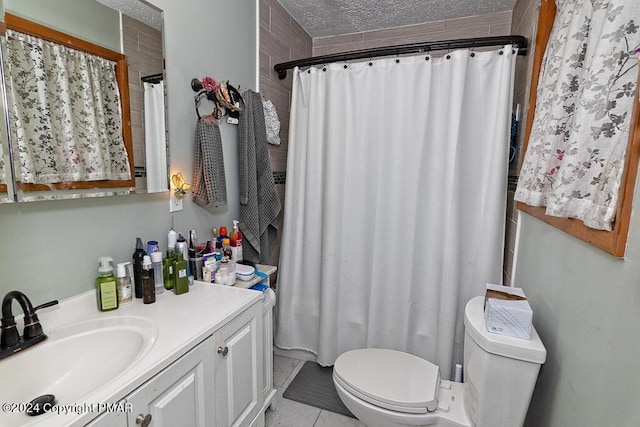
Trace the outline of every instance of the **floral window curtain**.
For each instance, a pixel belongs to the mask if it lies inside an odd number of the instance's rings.
[[[131,180],[131,171],[122,133],[121,104],[114,62],[35,37],[7,29],[7,93],[9,98],[12,142],[17,149],[13,156],[18,181],[25,183],[44,184],[69,181],[111,180]]]
[[[551,216],[577,218],[593,229],[612,230],[631,123],[631,118],[638,77],[637,51],[640,44],[640,2],[636,0],[558,0],[556,18],[545,54],[538,86],[537,102],[533,127],[521,171],[515,199],[533,206],[546,206],[546,214]]]

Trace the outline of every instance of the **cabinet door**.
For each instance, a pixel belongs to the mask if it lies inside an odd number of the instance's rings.
[[[273,389],[273,328],[272,309],[270,306],[263,314],[263,389],[263,393],[266,399]]]
[[[232,320],[214,334],[215,348],[215,366],[214,370],[216,421],[216,427],[248,426],[262,408],[263,401],[262,346],[262,303],[258,302]]]
[[[127,412],[121,411],[116,411],[112,412],[107,412],[102,414],[91,421],[84,427],[127,427]],[[126,411],[127,409],[126,405],[123,401],[123,405]]]
[[[177,426],[204,427],[213,425],[214,414],[213,407],[208,403],[214,398],[213,391],[213,364],[211,360],[211,355],[214,350],[212,337],[200,344],[150,380],[126,398],[126,401],[132,405],[132,411],[128,416],[128,426],[142,425],[151,420],[149,426],[158,427],[173,427]]]

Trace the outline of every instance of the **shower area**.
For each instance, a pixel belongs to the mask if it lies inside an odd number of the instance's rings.
[[[273,69],[274,64],[294,59],[364,49],[428,41],[520,34],[530,38],[533,33],[532,17],[537,9],[530,5],[510,11],[384,30],[311,39],[275,0],[261,0],[260,89],[263,96],[275,103],[281,122],[281,145],[270,148],[270,158],[277,187],[286,209],[287,197],[285,186],[287,178],[292,179],[292,169],[287,166],[288,139],[292,98],[292,71],[281,81]],[[504,232],[500,241],[503,261],[499,267],[499,278],[494,280],[509,284],[510,279],[515,230],[511,186],[504,198],[507,202],[502,214],[506,216]],[[512,102],[514,107],[519,104],[525,107],[529,69],[529,56],[518,56],[514,63],[515,87]],[[505,162],[509,162],[510,183],[519,167],[521,137],[518,132],[518,138],[513,142]],[[278,264],[281,245],[276,243],[270,263]],[[380,104],[381,118],[395,117],[393,111],[385,111],[385,106]],[[329,355],[319,363],[330,364],[333,357]],[[433,55],[434,60],[446,53],[458,53],[444,51]],[[520,124],[524,112],[520,107]],[[437,359],[431,355],[424,355],[428,358]],[[366,61],[362,68],[367,68]]]

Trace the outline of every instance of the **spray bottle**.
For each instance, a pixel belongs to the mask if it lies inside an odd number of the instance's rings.
[[[143,247],[143,243],[141,238],[137,236],[136,241],[136,249],[132,257],[133,261],[134,277],[133,276],[134,281],[135,297],[138,298],[143,298],[142,281],[141,275],[142,273],[142,266],[143,258],[146,254]]]
[[[99,257],[99,262],[100,266],[98,270],[99,274],[96,280],[97,295],[98,309],[101,311],[108,311],[118,309],[118,303],[117,282],[116,278],[113,274],[113,258],[107,256]]]

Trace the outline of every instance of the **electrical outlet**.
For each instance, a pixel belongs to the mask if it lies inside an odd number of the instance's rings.
[[[178,197],[172,192],[170,194],[170,212],[175,212],[182,211],[183,209],[183,199]]]

